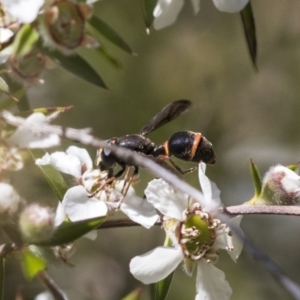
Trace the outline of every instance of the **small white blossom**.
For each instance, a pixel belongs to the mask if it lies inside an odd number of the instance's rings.
[[[169,26],[175,22],[179,13],[183,7],[184,1],[182,0],[159,0],[154,10],[153,14],[155,18],[154,23],[154,28],[158,30],[165,27]],[[217,9],[223,12],[233,13],[241,11],[250,0],[212,0]],[[200,0],[191,0],[195,15],[199,11],[200,7]]]
[[[120,201],[123,201],[119,209],[128,216],[132,220],[147,228],[149,228],[154,225],[158,218],[156,211],[150,203],[137,196],[134,189],[130,186],[124,198],[122,192],[124,185],[124,181],[117,181],[112,185],[106,185],[107,173],[102,172],[98,169],[93,169],[91,158],[86,150],[75,146],[70,146],[66,152],[56,152],[51,154],[47,154],[40,159],[35,160],[37,165],[43,165],[50,164],[60,171],[75,177],[78,185],[71,188],[67,191],[61,204],[59,204],[57,211],[57,223],[61,222],[67,214],[71,221],[75,221],[104,216],[109,212],[111,213],[119,208]],[[93,191],[103,184],[103,189],[95,193]]]
[[[25,24],[33,22],[36,19],[39,12],[44,3],[44,0],[2,0],[1,2],[4,9],[21,23],[25,23]]]
[[[7,143],[12,147],[27,148],[46,148],[55,146],[59,145],[60,141],[60,137],[56,134],[47,133],[38,135],[34,133],[28,129],[23,127],[24,126],[19,126],[11,136],[7,139]],[[34,113],[25,120],[26,124],[43,124],[48,123],[48,119],[44,114],[40,113]]]
[[[157,282],[167,277],[183,260],[185,272],[190,276],[195,266],[197,266],[196,293],[196,300],[204,299],[217,300],[226,300],[230,298],[232,291],[226,280],[223,272],[212,265],[217,262],[219,253],[218,249],[223,249],[227,250],[233,260],[237,259],[242,249],[242,243],[235,237],[232,234],[229,227],[213,216],[221,203],[220,197],[220,193],[215,184],[210,181],[205,175],[205,171],[206,165],[202,162],[199,166],[199,178],[203,193],[201,203],[192,200],[185,194],[178,191],[161,179],[156,179],[150,182],[145,190],[145,194],[149,202],[164,215],[164,227],[173,245],[172,247],[158,247],[151,251],[143,255],[133,258],[130,263],[130,270],[134,277],[146,284]],[[231,225],[239,226],[241,220],[241,216],[231,219]]]
[[[92,167],[92,161],[88,153],[85,149],[79,148],[75,146],[71,146],[64,152],[55,152],[50,155],[48,153],[41,158],[36,160],[36,165],[47,165],[49,164],[61,172],[71,175],[77,179],[79,179],[83,176],[86,171],[91,171]]]

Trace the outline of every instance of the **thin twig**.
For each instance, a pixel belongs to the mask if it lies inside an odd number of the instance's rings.
[[[44,271],[40,271],[37,275],[37,276],[43,283],[48,289],[51,293],[55,300],[68,300],[67,296],[65,294],[58,286],[50,276]]]
[[[280,215],[289,215],[300,216],[300,207],[298,206],[258,206],[240,205],[236,205],[238,206],[233,206],[225,207],[223,211],[223,212],[228,214],[231,215],[238,215],[257,214]]]

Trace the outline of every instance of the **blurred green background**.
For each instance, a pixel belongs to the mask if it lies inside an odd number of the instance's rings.
[[[212,141],[217,155],[217,164],[207,169],[207,175],[220,187],[222,200],[225,206],[240,204],[250,199],[254,193],[248,166],[251,158],[258,165],[263,175],[274,163],[286,165],[299,162],[300,62],[300,23],[299,18],[300,4],[298,0],[282,1],[252,1],[256,22],[258,41],[258,74],[252,68],[246,45],[239,14],[227,14],[217,11],[211,0],[202,1],[200,13],[194,17],[191,4],[187,1],[176,23],[172,26],[159,31],[152,30],[149,36],[145,32],[140,1],[118,0],[96,2],[95,13],[113,27],[131,46],[138,56],[132,57],[116,48],[103,39],[103,44],[124,64],[124,71],[118,71],[92,51],[86,50],[82,52],[99,72],[111,90],[108,92],[77,78],[60,68],[49,71],[44,75],[45,84],[29,88],[29,96],[32,107],[59,106],[74,105],[73,109],[61,116],[55,123],[76,128],[92,127],[95,135],[103,139],[138,132],[158,110],[172,101],[183,98],[193,100],[194,106],[190,112],[149,135],[155,143],[162,143],[174,132],[185,129],[200,132]],[[71,261],[76,267],[71,267],[60,264],[51,264],[49,272],[72,300],[117,300],[142,284],[136,281],[129,272],[128,264],[132,257],[146,252],[163,243],[164,236],[161,229],[126,228],[99,230],[97,242],[82,239],[78,242],[76,252]],[[245,216],[242,222],[243,231],[250,237],[295,280],[299,282],[300,259],[299,218],[278,216]],[[243,252],[236,265],[224,251],[217,266],[224,270],[233,291],[233,299],[292,299],[259,263]],[[33,163],[29,161],[25,170],[11,175],[12,181],[22,196],[29,200],[44,201],[55,206],[56,199]],[[37,280],[29,284],[23,280],[18,264],[8,261],[7,268],[6,299],[14,299],[16,288],[21,287],[28,300],[45,289]],[[168,299],[195,299],[195,278],[190,278],[178,267]],[[141,170],[141,182],[135,187],[141,196],[146,183],[154,176],[145,170]],[[197,172],[186,176],[187,182],[199,187]],[[146,286],[142,299],[149,299],[149,290]],[[73,143],[66,141],[59,149],[64,150]],[[88,148],[91,156],[95,157],[95,149]],[[182,168],[188,168],[190,164],[182,163]]]

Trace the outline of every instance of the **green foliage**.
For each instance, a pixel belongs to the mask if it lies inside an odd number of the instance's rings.
[[[12,55],[17,56],[24,56],[30,52],[33,49],[39,38],[39,35],[35,28],[34,28],[29,24],[25,25],[23,25],[16,35],[13,45],[13,50]]]
[[[250,170],[252,178],[255,191],[255,193],[254,197],[257,198],[261,194],[262,186],[261,178],[258,167],[254,164],[252,160],[251,159],[250,166]]]
[[[123,298],[121,299],[124,300],[140,300],[141,298],[141,294],[143,290],[140,288],[138,288],[134,290]]]
[[[42,166],[38,166],[42,172],[43,175],[46,180],[51,188],[53,192],[60,202],[62,200],[65,194],[69,187],[68,186],[62,176],[60,172],[50,165],[46,165]],[[34,160],[38,158],[39,158],[43,157],[46,153],[44,150],[36,149],[29,150]]]
[[[73,74],[93,84],[105,89],[108,89],[102,78],[100,76],[91,65],[86,62],[81,56],[77,54],[73,54],[70,56],[66,56],[60,52],[56,50],[50,50],[46,48],[43,48],[43,52],[52,59],[59,65],[67,70]]]
[[[254,16],[251,3],[250,1],[246,6],[241,12],[241,15],[244,32],[246,39],[249,52],[254,68],[257,70],[256,60],[257,56],[257,43],[256,32]]]
[[[44,260],[40,257],[33,253],[26,247],[21,251],[21,262],[23,273],[26,279],[28,280],[32,280],[38,273],[46,268],[46,264]]]
[[[132,55],[136,55],[135,54],[126,41],[114,30],[106,23],[102,20],[96,16],[93,16],[92,18],[88,20],[88,24],[93,28],[99,33],[105,37],[112,43],[119,48]]]
[[[144,21],[147,29],[149,29],[151,26],[154,20],[154,17],[153,12],[157,2],[157,0],[141,0],[142,2],[142,9]]]
[[[66,222],[62,223],[59,227],[57,227],[52,236],[49,240],[40,243],[37,245],[46,246],[54,246],[66,244],[72,242],[86,234],[92,230],[97,228],[98,227],[105,221],[105,217],[98,217],[100,218],[96,218],[85,220],[74,222]]]

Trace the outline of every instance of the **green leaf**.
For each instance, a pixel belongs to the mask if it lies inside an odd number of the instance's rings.
[[[98,227],[105,221],[105,217],[99,217],[97,218],[90,219],[74,222],[65,222],[60,225],[55,231],[52,236],[48,241],[44,241],[38,244],[38,245],[45,246],[55,246],[65,244],[72,242],[77,239],[86,234],[92,230]]]
[[[14,96],[8,95],[10,96],[2,101],[1,100],[0,106],[0,110],[7,109],[8,109],[12,106],[16,105],[16,100],[15,100],[16,98],[18,102],[19,100],[17,99],[22,99],[20,98],[24,97],[24,96],[26,92],[26,88],[25,87],[21,88],[21,89],[14,93]]]
[[[93,17],[89,19],[87,23],[93,27],[97,32],[101,34],[105,37],[112,43],[121,49],[128,53],[132,55],[136,55],[130,47],[119,34],[115,32],[116,31],[109,26],[109,25],[99,18],[95,16],[91,16]]]
[[[144,21],[147,29],[147,33],[149,33],[149,29],[151,26],[153,22],[154,18],[153,12],[155,7],[157,3],[157,0],[142,0],[142,8]]]
[[[46,268],[46,264],[44,260],[40,257],[31,252],[28,248],[24,248],[21,252],[21,262],[23,273],[26,279],[30,280],[34,278],[37,274],[38,273]]]
[[[244,32],[246,39],[248,48],[253,66],[254,66],[255,70],[257,70],[256,60],[257,56],[257,44],[256,33],[254,16],[250,0],[249,2],[241,12],[241,15]]]
[[[17,56],[24,56],[30,52],[33,48],[35,44],[38,40],[39,39],[39,35],[37,31],[29,24],[25,25],[23,25],[16,35],[16,36],[13,43],[13,48],[12,55]]]
[[[61,202],[66,192],[69,188],[62,176],[60,172],[50,165],[46,165],[44,166],[38,166],[41,170],[46,180],[56,196]],[[39,149],[32,149],[28,151],[31,153],[31,154],[34,160],[38,158],[44,157],[43,156],[47,153],[43,150]]]
[[[102,45],[94,49],[98,52],[96,53],[98,53],[108,61],[111,65],[119,70],[123,70],[124,69],[123,66],[119,60],[115,58],[112,54],[108,52],[106,48],[105,49]]]
[[[18,114],[16,114],[25,118],[26,117],[27,117],[33,113],[34,113],[38,112],[43,114],[48,117],[51,121],[55,118],[62,113],[67,111],[71,109],[74,106],[67,106],[65,107],[45,107],[37,108],[29,110],[23,111]],[[52,117],[53,116],[55,117]]]
[[[51,51],[46,48],[43,48],[43,52],[52,59],[59,65],[67,70],[73,74],[83,79],[104,89],[108,89],[102,78],[100,76],[89,63],[86,62],[81,56],[77,54],[73,54],[69,56],[65,56],[60,52],[55,50]]]
[[[121,299],[124,300],[140,300],[141,298],[142,288],[138,288],[134,290],[123,298]]]
[[[62,113],[67,111],[71,109],[74,106],[67,106],[63,107],[46,107],[33,109],[32,113],[33,112],[40,112],[47,116],[48,115],[50,115],[54,113]]]
[[[8,94],[9,92],[9,87],[8,85],[2,77],[0,77],[0,90],[5,93]]]
[[[15,103],[20,111],[29,110],[30,108],[29,102],[28,100],[26,90],[27,92],[27,88],[23,85],[15,80],[14,80],[8,76],[5,78],[7,83],[10,88],[10,90],[14,95],[14,97],[18,98],[18,102],[15,102]]]
[[[297,174],[299,173],[299,166],[300,166],[298,162],[297,164],[293,164],[286,167],[291,170]]]
[[[0,258],[0,300],[1,300],[5,299],[3,298],[4,294],[4,280],[5,274],[4,270],[5,270],[4,268],[5,260],[1,255]]]
[[[251,159],[250,166],[250,170],[254,186],[255,192],[255,197],[258,197],[260,195],[262,187],[262,183],[261,178],[257,165],[254,164],[252,160]]]
[[[160,281],[155,284],[154,299],[157,300],[162,300],[166,299],[173,277],[174,272],[173,272],[170,274],[164,279]]]
[[[18,101],[18,99],[11,94],[9,88],[8,84],[6,82],[1,76],[0,78],[0,91],[1,91],[9,96],[15,101]]]

